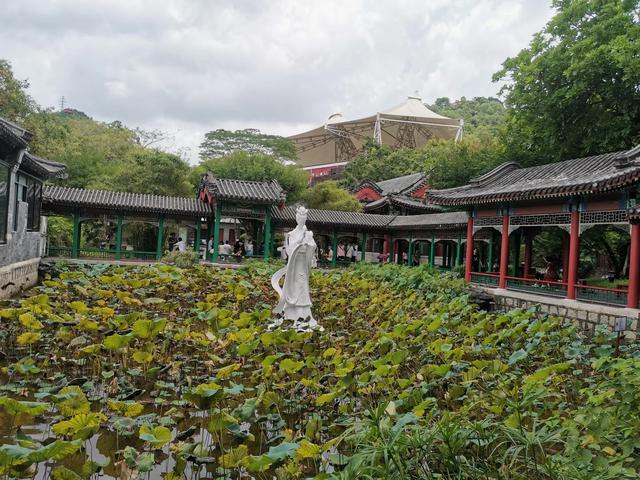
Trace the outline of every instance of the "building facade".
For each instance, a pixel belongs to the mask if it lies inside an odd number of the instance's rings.
[[[0,117],[0,298],[7,298],[21,289],[36,284],[39,261],[46,246],[46,220],[41,215],[41,209],[43,182],[49,179],[58,178],[64,175],[64,165],[33,156],[27,149],[32,136],[31,132]]]

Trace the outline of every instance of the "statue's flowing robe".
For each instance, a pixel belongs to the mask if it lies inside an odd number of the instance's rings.
[[[296,320],[301,319],[313,319],[311,308],[312,304],[309,291],[309,280],[311,267],[315,257],[316,246],[312,233],[305,228],[301,233],[293,231],[287,235],[286,246],[289,258],[286,266],[274,274],[272,278],[272,286],[278,292],[280,299],[274,310],[276,314],[282,313],[286,319]],[[284,287],[280,289],[279,280],[285,275]],[[297,236],[301,238],[291,238]]]

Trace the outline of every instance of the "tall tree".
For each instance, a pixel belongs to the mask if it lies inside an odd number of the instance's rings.
[[[628,148],[640,141],[640,33],[639,12],[640,0],[554,0],[553,5],[557,12],[541,32],[535,34],[531,43],[516,56],[505,61],[501,70],[494,75],[494,81],[506,82],[501,91],[509,108],[505,141],[509,155],[528,165]]]
[[[287,191],[287,202],[294,202],[300,199],[308,184],[308,177],[304,171],[293,165],[286,165],[281,161],[273,156],[259,153],[250,153],[243,151],[236,151],[226,156],[218,159],[205,160],[192,170],[190,178],[191,182],[197,185],[204,174],[210,172],[222,178],[240,179],[256,181],[268,181],[273,179],[277,180],[283,189]]]
[[[304,193],[303,198],[309,208],[343,211],[359,212],[363,210],[359,201],[347,190],[339,186],[337,182],[333,181],[326,181],[317,184]]]
[[[438,99],[429,108],[442,115],[452,118],[462,118],[464,121],[464,133],[465,137],[473,136],[485,140],[492,140],[502,133],[505,125],[506,117],[506,110],[503,104],[499,99],[491,97],[477,97],[470,99],[463,97],[452,102],[446,96]]]
[[[271,135],[265,134],[256,129],[246,129],[233,131],[229,131],[224,129],[219,129],[205,134],[205,139],[200,146],[200,158],[204,160],[212,158],[219,158],[237,151],[242,151],[250,153],[258,153],[272,155],[280,159],[287,160],[292,160],[296,158],[295,148],[292,142],[281,136]]]
[[[0,59],[0,116],[15,122],[22,123],[36,109],[36,105],[34,101],[25,91],[29,86],[28,80],[19,80],[15,78],[11,65],[7,60]]]

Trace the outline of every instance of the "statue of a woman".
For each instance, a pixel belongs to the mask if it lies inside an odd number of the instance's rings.
[[[300,205],[296,210],[297,227],[285,235],[285,248],[288,259],[287,265],[272,275],[272,285],[279,295],[279,301],[274,310],[274,314],[281,314],[286,319],[294,320],[294,327],[300,326],[300,319],[308,328],[315,328],[317,324],[313,317],[311,310],[312,304],[309,291],[309,281],[311,269],[315,261],[316,244],[313,237],[313,232],[308,230],[305,225],[307,217],[307,209]],[[279,281],[285,275],[284,285],[281,289]]]

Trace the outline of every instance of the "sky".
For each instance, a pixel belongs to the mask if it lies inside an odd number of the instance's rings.
[[[270,134],[291,135],[323,124],[329,115],[340,111],[347,119],[368,115],[395,106],[417,91],[427,104],[440,97],[496,96],[500,87],[490,79],[507,57],[516,55],[553,15],[549,0],[226,0],[2,0],[1,17],[7,17],[0,30],[0,57],[11,61],[16,77],[30,80],[29,93],[43,106],[58,108],[63,95],[67,107],[76,108],[101,121],[120,120],[128,126],[169,132],[164,148],[181,151],[192,163],[197,161],[198,146],[207,130],[256,128]]]

